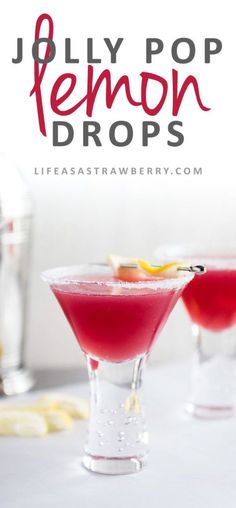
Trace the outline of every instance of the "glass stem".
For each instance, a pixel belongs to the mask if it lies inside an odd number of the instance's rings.
[[[111,363],[104,361],[97,361],[87,356],[87,361],[90,384],[90,419],[87,443],[85,447],[86,455],[83,462],[85,466],[97,472],[104,472],[114,474],[118,472],[131,472],[141,469],[144,459],[147,454],[148,436],[142,396],[142,386],[143,372],[146,361],[146,355],[131,361],[119,363]]]
[[[203,418],[222,418],[233,415],[234,410],[234,381],[236,368],[235,349],[236,340],[235,335],[235,330],[231,329],[221,332],[210,332],[194,324],[192,329],[195,345],[195,349],[193,357],[193,362],[190,401],[187,405],[187,410],[195,416]]]

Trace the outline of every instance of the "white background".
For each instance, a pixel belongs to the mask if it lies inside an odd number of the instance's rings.
[[[30,285],[27,356],[29,363],[34,366],[76,365],[82,357],[62,314],[49,291],[40,280],[40,272],[45,268],[90,260],[101,260],[111,252],[152,258],[154,248],[163,243],[213,241],[225,245],[235,239],[235,216],[236,208],[234,140],[235,136],[235,99],[233,2],[209,2],[169,1],[159,3],[148,0],[144,3],[120,1],[116,4],[103,0],[80,3],[76,0],[64,2],[20,0],[21,2],[9,0],[4,6],[4,13],[1,17],[1,65],[0,98],[1,102],[0,149],[14,157],[28,182],[34,203],[34,231]],[[102,124],[104,146],[83,148],[81,140],[81,122],[86,119],[84,109],[80,110],[69,119],[75,128],[75,139],[72,145],[65,148],[52,148],[50,128],[53,117],[49,108],[49,93],[55,79],[64,72],[78,73],[80,98],[85,94],[86,64],[86,37],[93,37],[96,56],[102,57],[102,64],[95,67],[99,73],[110,64],[102,37],[124,37],[117,64],[113,68],[114,78],[126,73],[132,76],[132,84],[135,95],[139,93],[140,71],[148,70],[168,78],[171,91],[171,68],[179,69],[181,82],[191,72],[198,77],[202,100],[212,110],[205,114],[197,106],[192,92],[187,92],[179,118],[184,124],[185,143],[179,148],[167,147],[167,124],[172,120],[170,95],[159,117],[162,133],[145,148],[140,147],[141,122],[148,119],[144,113],[128,106],[123,99],[118,99],[113,109],[105,113],[102,94],[95,109],[94,118]],[[39,133],[36,114],[35,97],[28,97],[33,84],[33,63],[31,52],[36,19],[43,11],[53,16],[57,51],[56,60],[48,66],[43,87],[43,96],[49,135],[45,140]],[[203,167],[203,176],[118,177],[64,176],[39,177],[33,174],[34,167],[63,166],[132,166]],[[179,304],[171,317],[152,355],[152,361],[186,355],[191,349],[188,318]],[[112,148],[107,138],[107,129],[112,122],[121,119],[129,121],[134,125],[135,141],[127,148]],[[190,37],[196,43],[196,58],[189,65],[179,65],[171,60],[171,44],[178,37]],[[150,67],[145,64],[145,37],[160,37],[165,45],[162,55],[158,55]],[[223,41],[223,52],[213,58],[210,65],[204,64],[204,37],[217,37]],[[64,37],[72,37],[73,52],[80,57],[80,65],[66,65],[63,60]],[[16,51],[16,37],[24,37],[25,54],[24,63],[15,66],[10,62]]]

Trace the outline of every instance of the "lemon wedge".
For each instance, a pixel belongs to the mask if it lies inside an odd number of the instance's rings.
[[[108,264],[110,265],[114,273],[114,275],[122,281],[129,282],[136,282],[141,280],[145,280],[149,278],[145,272],[138,266],[137,258],[133,257],[127,257],[115,255],[109,255],[107,259]]]
[[[0,413],[0,435],[7,436],[37,437],[41,437],[47,435],[48,427],[44,417],[38,414],[31,412],[25,412],[14,410],[2,410]]]
[[[124,265],[137,264],[137,258],[133,257],[129,257],[117,255],[114,255],[112,254],[107,257],[107,261],[111,266],[115,272],[119,269],[121,265]]]

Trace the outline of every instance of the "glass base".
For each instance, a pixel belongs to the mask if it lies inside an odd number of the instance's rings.
[[[189,402],[190,403],[187,403],[185,407],[185,411],[191,416],[201,419],[221,419],[228,418],[234,416],[235,411],[233,406],[222,406],[200,405]]]
[[[35,380],[31,373],[27,370],[23,368],[19,368],[21,369],[11,370],[6,372],[0,373],[0,396],[5,395],[9,396],[24,393],[30,390],[35,384]]]
[[[110,475],[117,475],[130,474],[135,473],[141,471],[146,464],[147,460],[147,455],[140,457],[126,457],[118,458],[94,456],[87,454],[82,458],[82,463],[85,468],[95,473]]]

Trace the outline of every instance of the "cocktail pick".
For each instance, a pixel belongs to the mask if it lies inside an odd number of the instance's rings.
[[[186,266],[188,265],[185,266],[177,267],[177,271],[184,271],[193,273],[197,275],[201,275],[205,273],[206,273],[206,267],[203,265],[192,265]],[[121,263],[120,266],[122,268],[127,268],[136,269],[138,268],[138,264],[134,263]],[[105,266],[109,266],[109,264],[105,262],[92,262],[91,265]],[[161,265],[152,264],[151,267],[156,268],[161,267]]]
[[[191,266],[182,267],[178,267],[177,270],[180,271],[186,271],[194,273],[197,275],[201,275],[205,273],[206,273],[206,267],[203,265],[189,265]]]

